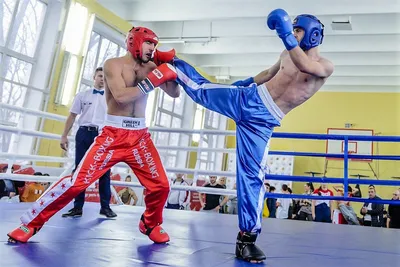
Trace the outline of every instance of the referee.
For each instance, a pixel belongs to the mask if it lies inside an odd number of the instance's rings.
[[[75,141],[75,170],[98,134],[99,128],[103,123],[107,111],[104,93],[104,75],[102,67],[98,67],[95,72],[94,77],[94,85],[92,89],[80,92],[75,97],[66,122],[60,145],[63,150],[68,151],[68,141],[67,136],[73,125],[77,116],[80,115],[78,121],[79,128],[76,134]],[[118,216],[111,210],[109,204],[111,196],[110,181],[110,169],[99,179],[99,190],[101,207],[100,214],[109,218]],[[83,212],[82,211],[85,199],[85,191],[83,191],[75,198],[74,207],[66,213],[61,216],[63,217],[81,217]]]

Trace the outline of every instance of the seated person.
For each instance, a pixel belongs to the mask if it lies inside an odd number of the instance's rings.
[[[132,205],[134,206],[137,204],[138,198],[136,194],[133,189],[129,187],[125,187],[118,192],[119,197],[120,197],[122,202],[126,205],[131,205],[131,200],[133,200],[133,201]],[[126,182],[131,182],[131,177],[129,174],[125,179]]]
[[[340,211],[347,223],[351,225],[360,225],[359,221],[355,212],[352,206],[350,201],[339,200],[341,201],[337,201],[337,207]],[[339,196],[344,196],[344,190],[342,186],[341,188],[337,186],[333,188],[337,191],[337,192]],[[348,186],[348,197],[352,197],[352,195],[353,191],[351,186]]]

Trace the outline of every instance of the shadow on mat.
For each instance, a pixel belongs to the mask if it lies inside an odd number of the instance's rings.
[[[149,264],[156,264],[162,266],[171,266],[171,265],[167,263],[162,259],[160,254],[168,255],[169,244],[154,244],[153,242],[153,244],[138,246],[136,252],[137,250],[137,258],[144,263]],[[159,254],[156,253],[161,253]]]
[[[56,252],[50,249],[46,246],[42,246],[39,242],[29,242],[24,244],[18,243],[20,244],[9,244],[9,246],[13,246],[12,250],[16,253],[21,257],[24,258],[24,262],[23,262],[25,266],[43,266],[43,262],[46,262],[46,266],[60,266],[60,264],[63,260],[63,256]],[[25,263],[29,261],[29,264]]]

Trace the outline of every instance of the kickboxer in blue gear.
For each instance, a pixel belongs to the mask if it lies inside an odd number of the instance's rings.
[[[178,77],[177,81],[195,102],[211,110],[227,116],[236,122],[237,152],[237,184],[239,227],[240,231],[237,236],[236,251],[236,257],[256,264],[267,258],[264,254],[255,244],[256,239],[261,230],[261,222],[265,191],[263,182],[264,180],[270,139],[275,127],[279,126],[284,116],[293,109],[306,101],[318,91],[332,73],[334,68],[332,63],[320,56],[317,47],[322,42],[323,34],[323,25],[316,17],[309,15],[301,15],[296,18],[293,25],[287,13],[280,8],[269,13],[267,24],[270,29],[275,30],[283,42],[286,48],[281,54],[278,62],[270,68],[262,72],[253,78],[237,82],[232,85],[214,84],[203,77],[191,66],[182,60],[175,57],[173,61],[177,71]]]

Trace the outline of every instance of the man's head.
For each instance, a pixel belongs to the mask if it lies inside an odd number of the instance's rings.
[[[399,200],[400,198],[400,190],[395,190],[393,194],[393,198],[391,199],[395,200]]]
[[[145,63],[149,62],[152,59],[154,50],[158,43],[158,38],[156,34],[148,28],[142,27],[133,27],[128,33],[126,38],[126,42],[127,50],[132,54],[133,58]]]
[[[127,182],[131,182],[131,177],[129,174],[127,177],[126,175],[125,181]]]
[[[376,192],[375,187],[374,185],[369,185],[368,190],[369,199],[370,198],[374,198],[376,196]]]
[[[306,51],[321,44],[323,40],[324,34],[324,25],[319,21],[317,17],[307,14],[303,14],[296,17],[293,22],[294,35],[300,46],[304,51]]]
[[[104,87],[104,74],[103,69],[102,67],[98,67],[95,71],[93,79],[94,79],[94,86],[96,89],[100,89]]]
[[[178,181],[182,181],[184,177],[184,174],[182,173],[177,173],[176,176],[176,180]]]
[[[209,176],[209,179],[211,184],[215,184],[217,180],[217,176]]]

